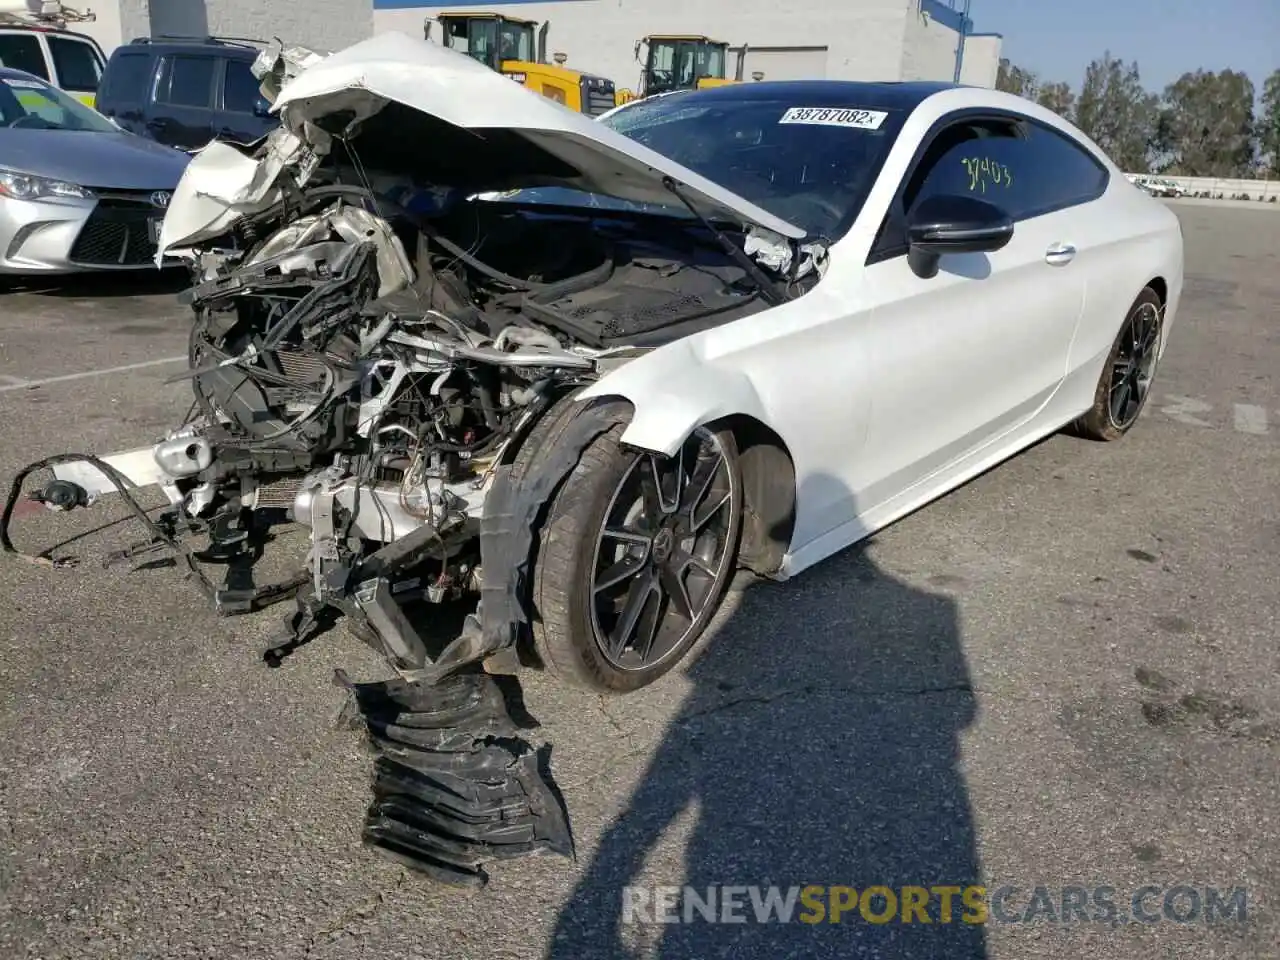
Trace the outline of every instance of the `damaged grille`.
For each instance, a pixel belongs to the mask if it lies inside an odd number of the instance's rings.
[[[100,198],[74,243],[68,259],[74,262],[89,265],[145,266],[153,262],[157,248],[151,237],[151,220],[161,218],[162,213],[145,198],[126,195],[111,195]]]

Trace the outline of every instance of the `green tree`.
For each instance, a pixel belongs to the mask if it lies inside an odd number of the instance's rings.
[[[1069,120],[1073,119],[1075,107],[1075,96],[1068,84],[1064,82],[1055,82],[1045,84],[1039,87],[1035,99],[1042,106]]]
[[[1136,61],[1127,65],[1107,53],[1089,64],[1075,109],[1075,123],[1105,150],[1115,163],[1128,172],[1138,173],[1149,172],[1149,152],[1155,139],[1159,98],[1147,92],[1141,82],[1139,69]]]
[[[1167,118],[1167,148],[1172,169],[1181,175],[1211,177],[1249,177],[1256,169],[1256,147],[1254,133],[1254,113],[1255,87],[1244,72],[1225,70],[1217,73],[1198,70],[1186,73],[1166,88],[1164,99]]]
[[[999,61],[996,85],[996,89],[1029,99],[1034,100],[1039,86],[1038,80],[1035,74],[1011,63],[1008,59],[1003,58]]]
[[[1270,177],[1280,177],[1280,69],[1276,69],[1265,81],[1261,101],[1262,115],[1259,120],[1257,131],[1259,149]]]

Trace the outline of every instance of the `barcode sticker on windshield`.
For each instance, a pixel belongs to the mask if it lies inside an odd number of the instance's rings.
[[[871,130],[878,129],[886,118],[888,113],[871,110],[823,107],[792,107],[779,120],[779,124],[804,124],[829,125]]]

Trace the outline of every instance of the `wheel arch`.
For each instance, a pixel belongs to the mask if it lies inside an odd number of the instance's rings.
[[[738,450],[744,503],[738,564],[761,576],[771,576],[778,571],[791,544],[795,528],[797,483],[794,458],[782,437],[760,420],[746,414],[733,414],[707,424],[710,429],[730,431]]]
[[[701,426],[731,430],[738,447],[744,487],[744,514],[738,563],[762,577],[777,573],[793,539],[796,516],[797,474],[794,457],[784,438],[770,426],[761,395],[748,372],[725,363],[713,362],[686,342],[675,342],[619,368],[577,395],[581,398],[608,398],[628,403],[633,414],[620,439],[628,445],[671,456],[694,430]],[[671,390],[671,383],[679,383],[679,390]]]
[[[595,400],[623,402],[631,407],[632,419],[620,438],[625,444],[669,456],[699,427],[730,432],[737,448],[743,487],[744,511],[738,564],[761,576],[771,576],[779,570],[792,541],[796,518],[797,475],[794,458],[785,440],[758,415],[741,411],[724,412],[721,402],[698,413],[696,407],[681,404],[679,416],[654,418],[637,426],[637,419],[645,408],[652,410],[649,402],[640,403],[620,394],[592,396]],[[662,407],[669,412],[671,404]]]

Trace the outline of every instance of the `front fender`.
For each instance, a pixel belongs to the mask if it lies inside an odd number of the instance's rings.
[[[634,407],[633,419],[621,437],[622,442],[669,456],[674,454],[697,426],[731,415],[744,414],[767,423],[759,395],[752,381],[744,373],[711,363],[688,341],[675,341],[632,361],[612,371],[578,394],[579,399],[622,397]]]

